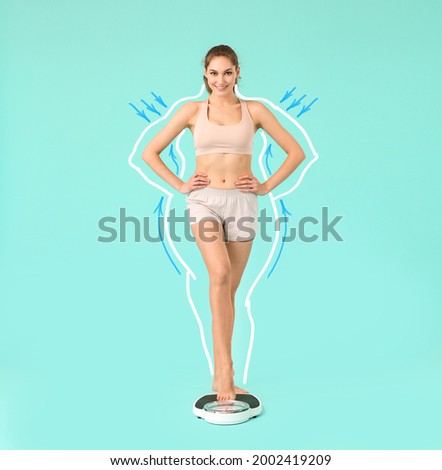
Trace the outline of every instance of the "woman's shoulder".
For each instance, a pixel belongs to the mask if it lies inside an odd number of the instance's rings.
[[[246,102],[249,107],[256,109],[261,109],[266,106],[262,103],[262,102],[254,100],[242,100]]]
[[[187,115],[187,116],[191,117],[200,109],[202,101],[188,101],[183,103],[179,106],[179,109],[182,113]]]
[[[256,127],[258,128],[260,127],[260,123],[265,115],[266,112],[269,112],[268,108],[261,102],[260,101],[252,100],[244,100],[246,104],[250,114],[254,122]]]
[[[199,114],[203,101],[188,101],[184,103],[183,103],[180,108],[181,112],[186,115],[187,121],[190,126],[194,125],[197,118]]]
[[[181,105],[181,109],[186,110],[189,112],[194,112],[199,110],[201,106],[204,101],[187,101]]]
[[[244,100],[250,112],[258,116],[267,111],[268,111],[268,109],[262,102],[254,100]]]
[[[254,117],[260,122],[261,118],[266,116],[271,112],[267,106],[263,103],[260,101],[251,100],[247,100],[247,105],[249,110]]]

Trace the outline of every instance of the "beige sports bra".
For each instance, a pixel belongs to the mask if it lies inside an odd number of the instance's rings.
[[[240,99],[242,115],[241,121],[233,125],[218,125],[209,121],[207,113],[208,109],[208,98],[202,102],[199,114],[194,129],[194,147],[196,156],[214,153],[225,153],[244,154],[251,155],[253,148],[253,142],[255,130],[253,121],[250,115],[245,101]]]

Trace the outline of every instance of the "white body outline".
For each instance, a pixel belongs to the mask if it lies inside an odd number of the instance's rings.
[[[265,98],[259,97],[246,97],[239,92],[238,85],[235,85],[235,94],[241,99],[259,101],[263,102],[289,119],[301,132],[307,141],[313,158],[306,166],[295,184],[287,191],[276,196],[272,192],[268,193],[276,221],[279,216],[275,201],[291,193],[299,186],[307,171],[319,157],[306,131],[296,120],[285,111]],[[169,116],[176,106],[185,101],[194,100],[202,96],[205,89],[204,83],[197,95],[178,99],[168,110],[164,116],[151,123],[145,128],[136,142],[128,160],[129,165],[139,173],[144,180],[167,195],[167,199],[165,209],[164,220],[167,220],[172,199],[174,195],[164,187],[155,183],[145,175],[141,168],[133,164],[133,158],[142,139],[149,130]],[[191,296],[190,287],[190,278],[197,279],[194,273],[178,252],[170,237],[168,223],[164,224],[165,239],[186,272],[186,295],[198,325],[203,349],[208,362],[210,372],[213,377],[214,372],[212,360],[205,339],[203,326]],[[252,283],[246,296],[245,305],[251,328],[249,345],[242,383],[245,385],[247,381],[248,370],[254,341],[255,326],[251,310],[251,296],[257,284],[270,263],[279,240],[279,231],[276,229],[273,243],[267,259],[259,273]],[[260,130],[259,134],[263,141],[263,145],[259,155],[258,162],[264,180],[269,179],[262,162],[267,146],[267,138],[264,132]],[[180,149],[179,144],[183,135],[188,129],[184,129],[176,138],[176,148],[181,161],[181,169],[178,176],[182,180],[186,167],[186,162],[183,154]]]

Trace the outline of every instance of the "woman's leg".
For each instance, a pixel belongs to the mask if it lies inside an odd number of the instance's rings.
[[[191,225],[192,231],[209,273],[210,287],[210,303],[212,314],[212,328],[215,366],[218,378],[218,387],[217,400],[236,398],[233,377],[233,365],[231,351],[233,316],[233,308],[231,292],[231,264],[225,242],[223,241],[224,235],[222,226],[215,220],[205,220]]]
[[[251,251],[253,240],[244,242],[230,241],[225,243],[228,252],[231,268],[231,274],[230,293],[233,310],[230,335],[233,336],[233,332],[235,313],[235,295],[238,288]],[[215,367],[213,384],[212,385],[213,390],[217,391],[218,385],[218,375],[216,367]],[[239,387],[235,386],[236,393],[248,393],[248,391]]]

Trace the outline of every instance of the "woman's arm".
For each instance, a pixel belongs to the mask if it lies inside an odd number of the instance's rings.
[[[291,175],[302,162],[306,158],[303,149],[290,133],[282,126],[270,110],[262,103],[254,101],[255,114],[258,121],[258,126],[268,133],[287,154],[287,157],[278,170],[263,183],[266,193],[270,192]]]
[[[179,191],[185,183],[170,170],[161,159],[160,155],[164,150],[176,137],[182,130],[188,126],[188,122],[195,111],[195,102],[187,102],[182,105],[170,119],[163,129],[162,129],[149,141],[142,154],[142,158],[149,167],[160,177],[176,190]]]

